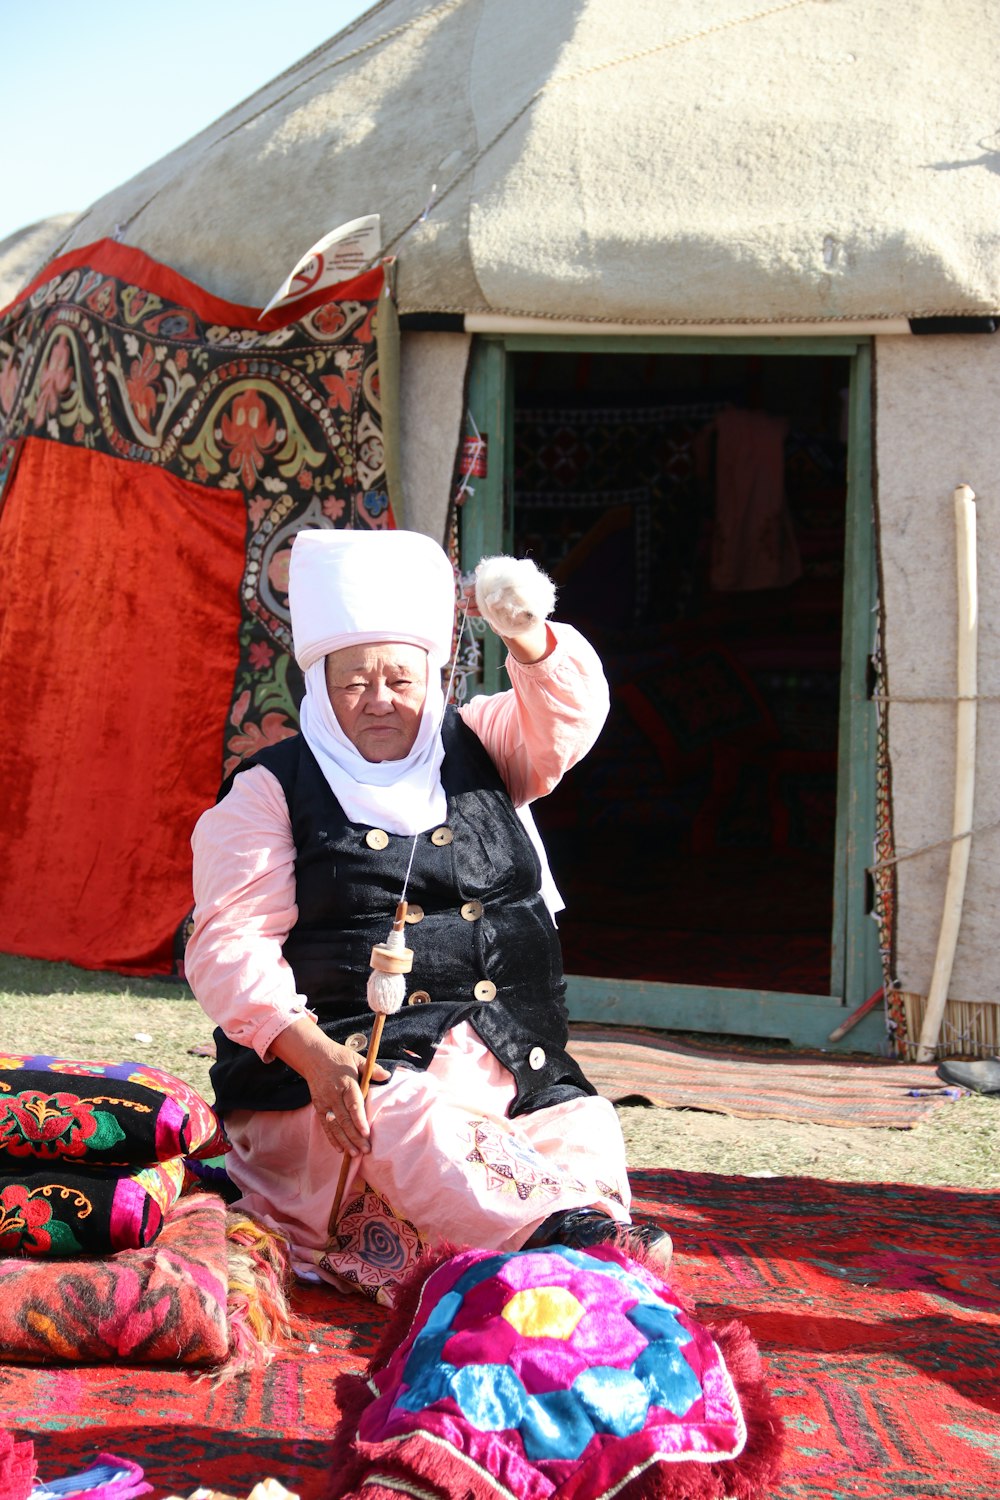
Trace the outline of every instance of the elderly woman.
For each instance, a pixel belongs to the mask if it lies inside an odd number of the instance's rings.
[[[239,768],[193,832],[196,913],[185,965],[195,995],[218,1026],[213,1084],[232,1147],[228,1168],[247,1209],[288,1236],[297,1272],[362,1289],[383,1302],[425,1246],[442,1240],[500,1250],[557,1242],[581,1246],[630,1235],[667,1260],[670,1239],[653,1225],[631,1225],[624,1147],[616,1116],[566,1052],[565,988],[548,874],[527,808],[592,746],[607,714],[607,686],[595,652],[571,626],[551,624],[519,594],[552,587],[530,564],[493,559],[486,617],[503,629],[513,690],[446,710],[439,677],[452,649],[455,580],[438,544],[411,532],[301,531],[292,548],[289,594],[296,657],[306,676],[300,735],[270,747]],[[407,942],[415,954],[404,1006],[387,1019],[367,1101],[358,1087],[373,1018],[365,999],[372,945],[384,942],[403,892],[409,902]],[[347,1192],[335,1226],[328,1221],[345,1152],[352,1162]]]

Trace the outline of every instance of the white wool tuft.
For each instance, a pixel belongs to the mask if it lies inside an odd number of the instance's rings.
[[[530,559],[518,559],[504,555],[483,559],[476,569],[476,604],[487,623],[497,634],[508,637],[518,635],[551,615],[555,609],[556,591],[553,581]]]

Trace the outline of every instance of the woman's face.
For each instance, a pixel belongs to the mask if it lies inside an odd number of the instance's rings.
[[[350,742],[367,761],[378,762],[401,759],[411,751],[417,735],[426,694],[428,653],[417,646],[389,642],[343,648],[326,656],[325,671],[328,693],[337,721]]]

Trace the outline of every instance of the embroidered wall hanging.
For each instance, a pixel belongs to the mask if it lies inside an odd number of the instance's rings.
[[[391,526],[377,349],[393,320],[382,267],[294,305],[294,320],[223,302],[134,249],[103,240],[56,260],[0,317],[0,581],[5,613],[0,659],[6,702],[6,732],[0,744],[0,779],[8,790],[5,858],[0,869],[0,950],[136,974],[170,971],[175,930],[190,906],[190,830],[212,800],[223,772],[260,747],[295,732],[301,683],[291,660],[286,588],[290,540],[301,526]]]

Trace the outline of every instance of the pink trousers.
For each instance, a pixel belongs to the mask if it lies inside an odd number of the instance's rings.
[[[343,1157],[329,1142],[317,1112],[311,1107],[279,1112],[235,1110],[225,1121],[232,1148],[226,1166],[242,1193],[241,1206],[288,1237],[297,1273],[361,1291],[378,1301],[391,1303],[392,1291],[425,1247],[444,1241],[496,1250],[518,1249],[545,1218],[557,1211],[593,1205],[622,1223],[629,1220],[630,1196],[623,1139],[612,1104],[600,1097],[583,1097],[510,1120],[505,1113],[516,1091],[512,1074],[489,1052],[466,1022],[447,1033],[426,1072],[397,1068],[389,1082],[371,1087],[367,1104],[372,1150],[354,1161],[334,1235],[327,1230]]]

